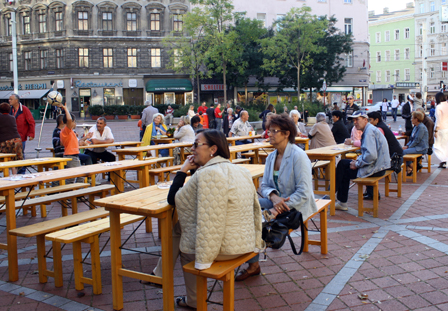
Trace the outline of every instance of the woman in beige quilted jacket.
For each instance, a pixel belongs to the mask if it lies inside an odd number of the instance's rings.
[[[262,222],[261,211],[251,174],[248,170],[229,161],[230,153],[227,141],[224,134],[217,130],[206,130],[197,134],[195,141],[191,149],[193,154],[187,159],[173,181],[168,197],[168,203],[175,206],[180,220],[175,226],[173,232],[173,251],[174,261],[180,254],[181,266],[195,260],[195,268],[200,270],[209,268],[214,261],[230,260],[250,252],[260,252],[265,247],[261,237]],[[184,273],[187,296],[175,298],[178,306],[196,308],[196,278],[193,274]],[[161,259],[154,272],[155,276],[162,276]],[[190,180],[184,184],[188,171],[192,173]]]

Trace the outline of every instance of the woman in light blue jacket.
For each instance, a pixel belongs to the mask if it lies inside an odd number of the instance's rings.
[[[285,114],[271,116],[266,126],[271,143],[276,150],[267,157],[264,174],[261,186],[261,193],[263,197],[259,200],[264,216],[266,220],[275,219],[278,214],[294,209],[302,213],[304,220],[317,211],[317,207],[314,198],[311,173],[312,169],[311,163],[305,152],[295,145],[295,138],[297,134],[297,129],[292,119]],[[249,267],[238,274],[235,280],[240,281],[244,280],[251,276],[259,275],[261,271],[258,260],[258,255],[252,259],[248,261]]]
[[[426,154],[428,150],[429,146],[428,139],[428,131],[426,127],[423,123],[424,117],[423,113],[419,111],[415,111],[412,113],[412,117],[411,121],[414,126],[411,135],[410,139],[406,146],[403,147],[403,155],[410,154]],[[407,161],[407,175],[411,176],[413,172],[412,163],[411,161]]]

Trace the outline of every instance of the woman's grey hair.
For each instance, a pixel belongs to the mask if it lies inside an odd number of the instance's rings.
[[[190,105],[189,109],[192,110],[194,109],[194,105]]]
[[[289,116],[292,118],[293,115],[298,115],[300,118],[300,114],[297,110],[293,109],[295,110],[291,110]]]
[[[184,123],[186,125],[190,125],[190,118],[187,116],[182,116],[181,119]]]
[[[234,111],[233,110],[232,108],[228,108],[227,111],[228,114],[230,114]]]
[[[154,123],[154,119],[159,116],[161,117],[161,122],[159,123],[164,124],[165,119],[164,121],[164,115],[160,113],[158,113],[153,116],[153,121]]]
[[[326,121],[326,114],[323,112],[319,112],[316,116],[316,120],[317,122]]]

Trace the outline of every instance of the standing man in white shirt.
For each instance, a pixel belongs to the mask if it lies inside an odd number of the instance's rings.
[[[229,133],[229,137],[237,136],[248,136],[250,131],[254,131],[252,127],[248,121],[249,117],[248,111],[242,110],[239,119],[235,120]],[[240,140],[235,142],[237,146],[238,145],[247,144],[251,142],[250,140]]]
[[[382,117],[384,122],[386,122],[387,118],[387,112],[389,107],[389,103],[387,99],[385,98],[384,97],[381,105],[381,107]]]
[[[112,133],[110,128],[106,124],[106,120],[103,116],[97,119],[96,125],[92,127],[89,131],[89,133],[93,133],[93,137],[88,140],[93,144],[108,144],[114,142],[114,137]],[[95,148],[91,149],[86,149],[85,154],[89,155],[92,159],[92,163],[95,164],[98,162],[98,158],[105,162],[112,162],[116,161],[115,155],[111,153],[107,151],[106,152],[106,148]]]
[[[145,101],[145,105],[148,105],[148,107],[143,110],[142,115],[142,131],[144,135],[146,128],[146,127],[150,125],[153,121],[153,116],[159,112],[157,108],[153,107],[151,102],[149,101]]]
[[[398,101],[396,94],[395,96],[394,94],[393,99],[391,102],[392,114],[395,123],[397,119],[397,114],[398,106],[400,106],[400,104],[399,99]]]

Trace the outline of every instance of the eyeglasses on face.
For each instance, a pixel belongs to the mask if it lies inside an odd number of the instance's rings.
[[[199,142],[195,142],[194,141],[193,146],[195,149],[199,146],[205,145],[209,145],[206,143]]]
[[[271,135],[273,135],[283,131],[284,130],[279,130],[273,129],[275,130],[268,130],[267,133],[269,135],[273,134]]]

